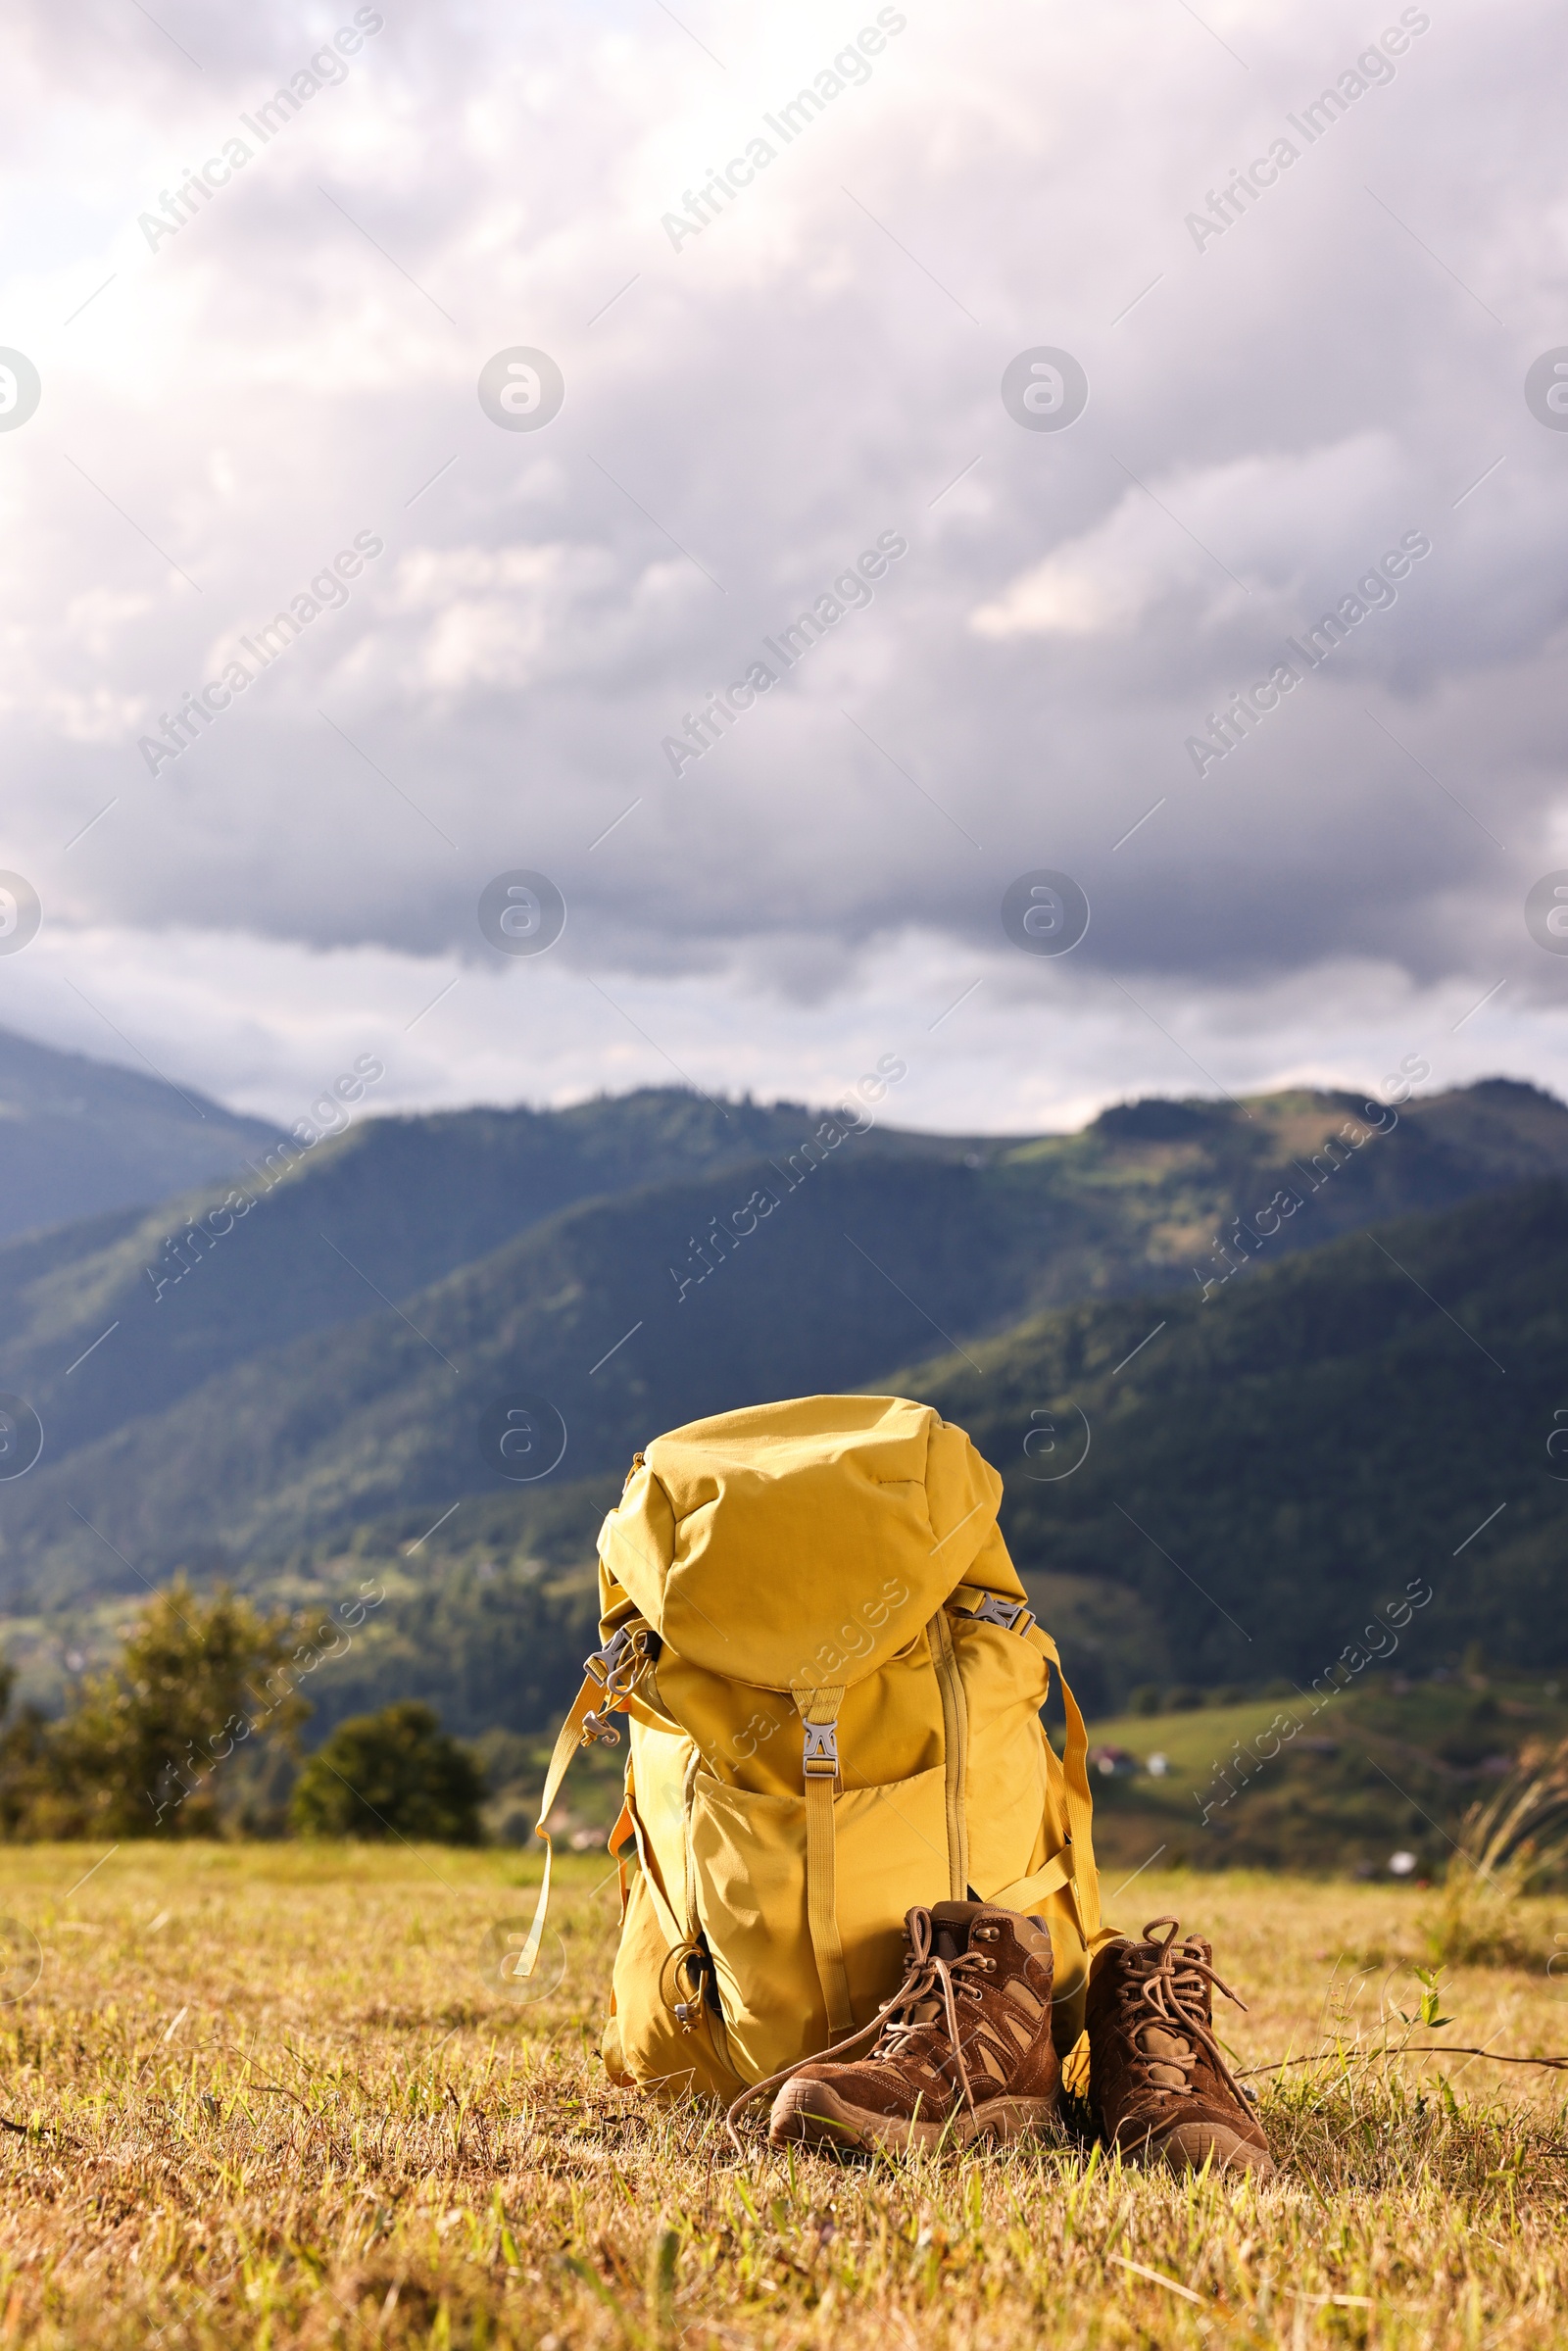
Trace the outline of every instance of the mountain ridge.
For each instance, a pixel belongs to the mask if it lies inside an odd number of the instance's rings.
[[[0,1027],[0,1238],[42,1232],[77,1219],[151,1202],[226,1172],[252,1152],[276,1147],[281,1135],[270,1122],[236,1113],[194,1089],[181,1089],[168,1079],[52,1047]]]
[[[565,1478],[611,1473],[659,1428],[763,1396],[858,1387],[955,1339],[971,1350],[1040,1310],[1123,1295],[1225,1298],[1221,1281],[1241,1281],[1402,1211],[1496,1191],[1499,1171],[1568,1167],[1568,1108],[1533,1089],[1499,1081],[1395,1109],[1351,1096],[1304,1094],[1114,1111],[1074,1138],[929,1138],[808,1111],[716,1104],[660,1090],[558,1113],[446,1113],[441,1121],[368,1122],[281,1181],[248,1231],[228,1233],[160,1298],[136,1290],[140,1228],[95,1226],[79,1261],[58,1235],[47,1270],[21,1279],[17,1249],[0,1249],[0,1382],[23,1394],[33,1377],[52,1450],[26,1481],[0,1487],[0,1590],[85,1591],[194,1561],[264,1561],[403,1505],[439,1509],[487,1486],[478,1446],[482,1416],[512,1395],[544,1396],[566,1423]],[[573,1119],[576,1156],[524,1200],[513,1194],[517,1151],[554,1146]],[[455,1209],[444,1196],[451,1169],[473,1163],[474,1118],[490,1120],[494,1179]],[[545,1213],[558,1191],[613,1172],[658,1173],[685,1157],[683,1178],[591,1193]],[[1266,1232],[1257,1210],[1289,1185],[1298,1205]],[[434,1152],[441,1181],[412,1188],[398,1170]],[[465,1256],[474,1240],[522,1222],[498,1246]]]

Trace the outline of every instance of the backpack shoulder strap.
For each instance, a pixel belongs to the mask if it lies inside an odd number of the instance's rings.
[[[1058,1760],[1048,1737],[1046,1742],[1047,1768],[1063,1800],[1069,1828],[1070,1852],[1067,1857],[1073,1894],[1086,1943],[1092,1944],[1101,1932],[1101,1903],[1092,1829],[1093,1806],[1087,1768],[1087,1732],[1081,1710],[1061,1669],[1059,1653],[1054,1640],[1036,1625],[1031,1630],[1045,1656],[1055,1668],[1062,1698],[1066,1732],[1063,1757]]]
[[[512,1968],[514,1978],[525,1980],[534,1974],[548,1911],[553,1864],[553,1840],[546,1826],[572,1758],[581,1746],[600,1740],[617,1744],[621,1734],[607,1718],[612,1707],[623,1703],[649,1661],[650,1628],[638,1617],[621,1626],[609,1642],[586,1661],[583,1683],[560,1730],[547,1772],[534,1833],[545,1844],[545,1861],[539,1896],[528,1937]]]
[[[1092,1945],[1102,1929],[1099,1884],[1093,1844],[1092,1800],[1087,1772],[1087,1732],[1082,1713],[1065,1677],[1055,1641],[1041,1628],[1026,1604],[988,1592],[971,1612],[976,1621],[996,1623],[1029,1641],[1055,1670],[1061,1692],[1066,1729],[1064,1754],[1060,1759],[1046,1738],[1047,1770],[1068,1825],[1068,1845],[1031,1876],[1003,1888],[990,1898],[1004,1907],[1023,1911],[1052,1892],[1070,1886],[1086,1943]]]

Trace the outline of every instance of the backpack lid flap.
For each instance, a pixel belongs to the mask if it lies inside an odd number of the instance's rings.
[[[862,1681],[914,1637],[961,1580],[993,1534],[1003,1482],[965,1437],[928,1406],[898,1397],[814,1396],[757,1406],[696,1422],[656,1440],[602,1528],[599,1552],[608,1572],[676,1653],[708,1670],[757,1687],[779,1689]]]

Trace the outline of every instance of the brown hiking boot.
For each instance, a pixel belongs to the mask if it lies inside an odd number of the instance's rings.
[[[1245,2006],[1213,1973],[1211,1946],[1197,1937],[1178,1943],[1179,1922],[1163,1917],[1145,1927],[1143,1941],[1108,1945],[1095,1970],[1086,2002],[1091,2065],[1090,2099],[1103,2139],[1129,2161],[1193,2171],[1211,2161],[1215,2169],[1246,2169],[1261,2180],[1275,2175],[1265,2135],[1218,2048],[1212,2026],[1212,1989]],[[1161,1940],[1154,1934],[1161,1926],[1170,1930]]]
[[[878,2033],[874,2047],[860,2059],[818,2057],[797,2068],[776,2094],[769,2134],[775,2146],[794,2140],[837,2149],[964,2144],[985,2132],[1007,2138],[1055,2128],[1060,2072],[1051,2035],[1054,1958],[1049,1934],[1038,1921],[979,1902],[947,1901],[906,1913],[906,1973],[899,1990],[864,2033]]]

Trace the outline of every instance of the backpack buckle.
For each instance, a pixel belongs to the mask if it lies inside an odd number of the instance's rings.
[[[590,1712],[584,1718],[581,1728],[580,1745],[587,1746],[600,1741],[611,1745],[620,1743],[621,1732],[608,1718],[608,1713],[603,1714]]]
[[[997,1593],[987,1592],[976,1609],[971,1612],[971,1621],[994,1624],[1022,1636],[1037,1622],[1026,1602],[1012,1601]]]
[[[630,1642],[631,1637],[629,1628],[623,1626],[613,1635],[609,1642],[585,1659],[584,1670],[585,1676],[608,1688],[612,1675],[619,1665]]]
[[[803,1761],[803,1775],[808,1780],[822,1778],[838,1779],[839,1763],[836,1724],[817,1724],[807,1719],[804,1725],[805,1739]]]
[[[650,1630],[644,1623],[621,1626],[605,1646],[594,1652],[585,1660],[584,1671],[586,1677],[601,1685],[606,1691],[607,1703],[627,1694],[649,1662],[648,1644]]]

